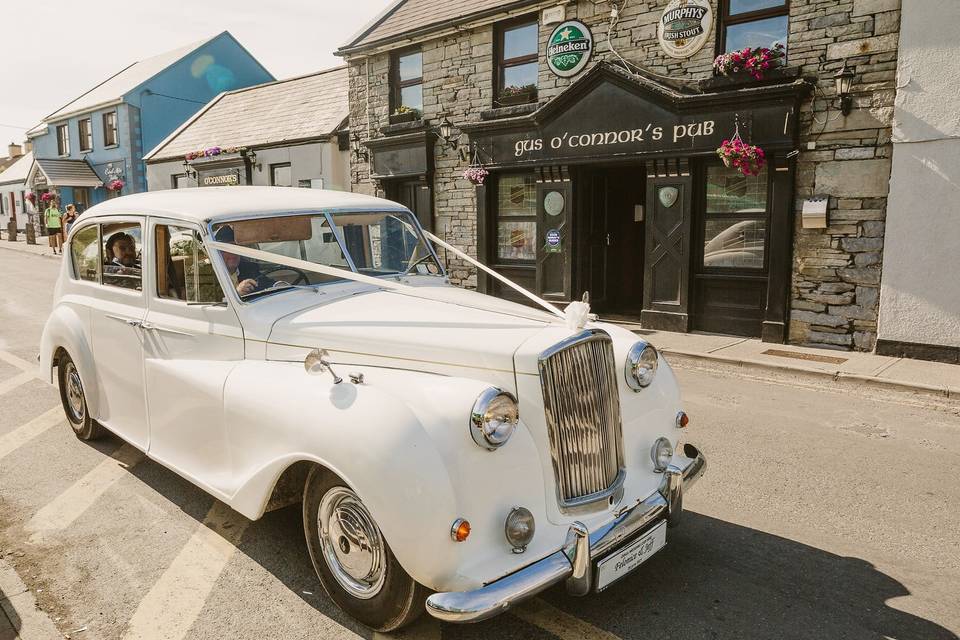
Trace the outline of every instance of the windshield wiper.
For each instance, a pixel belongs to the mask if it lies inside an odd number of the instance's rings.
[[[252,292],[251,293],[241,297],[244,301],[256,299],[264,295],[281,291],[285,291],[295,289],[306,290],[318,293],[322,293],[318,285],[303,285],[279,284],[264,289]]]

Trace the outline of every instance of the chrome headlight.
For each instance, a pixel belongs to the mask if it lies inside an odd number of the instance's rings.
[[[523,553],[535,534],[535,520],[533,514],[527,509],[523,507],[514,507],[509,513],[505,522],[505,535],[509,543],[512,547],[514,553]]]
[[[495,387],[490,387],[479,396],[474,405],[470,419],[470,432],[475,442],[480,446],[492,451],[506,443],[513,434],[519,419],[518,405],[516,399],[512,394]]]
[[[655,471],[659,472],[663,472],[671,462],[673,456],[674,450],[672,445],[668,439],[664,437],[660,437],[655,442],[651,450],[651,458],[653,462]]]
[[[654,346],[642,341],[635,344],[629,351],[625,365],[625,376],[628,386],[635,391],[639,391],[652,383],[657,372],[659,356]]]

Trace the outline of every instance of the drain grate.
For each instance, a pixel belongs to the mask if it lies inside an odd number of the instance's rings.
[[[815,354],[812,354],[775,349],[769,349],[761,353],[768,355],[791,358],[808,361],[813,361],[834,364],[840,364],[844,363],[849,359],[838,357]]]

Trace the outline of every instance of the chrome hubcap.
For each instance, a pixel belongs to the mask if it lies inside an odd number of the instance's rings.
[[[362,599],[368,599],[379,593],[385,581],[385,546],[382,536],[371,515],[355,493],[346,487],[333,487],[325,494],[320,504],[317,521],[318,530],[325,562],[340,585],[353,596]]]
[[[66,365],[65,374],[67,405],[73,421],[79,423],[83,421],[85,416],[85,406],[82,387],[78,372],[73,362],[71,362]]]

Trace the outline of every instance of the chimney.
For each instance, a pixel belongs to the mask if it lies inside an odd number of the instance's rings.
[[[22,156],[23,152],[20,145],[11,142],[8,146],[8,157],[12,159]]]
[[[24,154],[29,153],[32,151],[32,139],[27,139],[23,144],[23,150]]]

